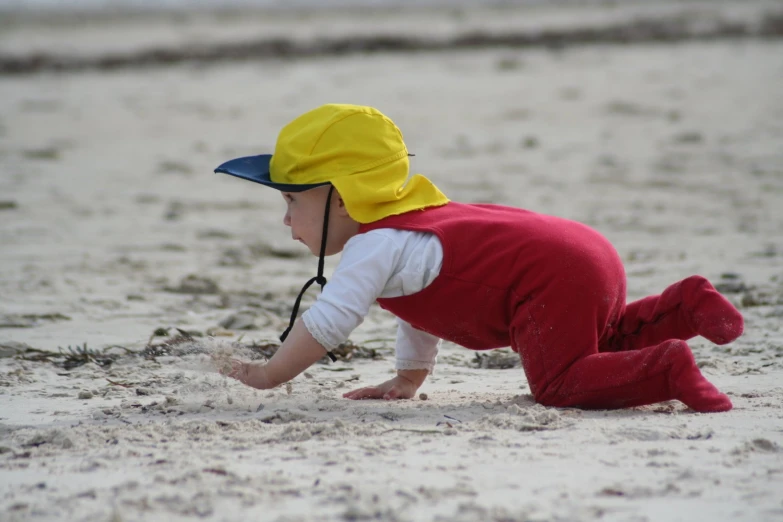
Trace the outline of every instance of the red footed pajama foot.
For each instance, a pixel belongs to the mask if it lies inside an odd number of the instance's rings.
[[[713,385],[700,375],[698,381],[691,382],[680,396],[679,400],[692,409],[700,413],[719,412],[729,411],[733,408],[733,404],[727,395],[722,393]]]
[[[701,413],[730,411],[733,406],[728,396],[720,391],[704,377],[696,364],[689,346],[683,341],[671,341],[669,352],[673,359],[671,382],[672,392],[675,398],[694,410]]]
[[[718,292],[708,280],[700,276],[693,276],[684,280],[681,287],[683,304],[688,312],[691,326],[696,333],[718,345],[726,344],[735,340],[744,332],[744,321],[740,312],[723,296]]]
[[[608,352],[592,354],[575,361],[558,377],[548,382],[537,381],[528,374],[528,380],[537,402],[547,406],[564,407],[577,407],[585,409],[612,409],[646,405],[669,400],[678,400],[697,412],[717,412],[731,410],[731,401],[704,377],[697,366],[689,346],[685,341],[672,339],[644,349],[618,352]]]

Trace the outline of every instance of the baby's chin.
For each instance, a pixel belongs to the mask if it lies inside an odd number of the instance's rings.
[[[332,248],[327,247],[326,251],[325,252],[325,257],[331,256],[339,253],[343,250],[341,247],[339,248],[332,247]],[[320,253],[319,249],[315,249],[308,247],[311,253],[314,257],[319,257]]]

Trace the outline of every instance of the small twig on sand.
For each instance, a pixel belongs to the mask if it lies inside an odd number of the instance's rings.
[[[404,432],[410,432],[424,434],[439,434],[443,433],[439,430],[420,430],[412,429],[398,428],[394,428],[381,432],[381,435],[391,432],[397,431]]]
[[[110,379],[106,378],[106,379],[110,384],[120,386],[126,388],[131,388],[135,386],[135,384],[122,383],[120,382],[113,381]]]
[[[102,350],[105,352],[111,349],[119,349],[124,350],[125,354],[134,355],[137,353],[133,350],[128,348],[121,345],[111,345],[106,347]]]
[[[186,340],[190,341],[194,339],[192,335],[188,332],[179,328],[175,328]]]

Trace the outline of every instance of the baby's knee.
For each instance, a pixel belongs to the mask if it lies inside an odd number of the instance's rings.
[[[559,387],[555,382],[549,381],[551,382],[541,383],[535,386],[531,386],[531,391],[536,402],[537,403],[549,407],[561,407],[568,406],[568,404],[564,404],[563,398],[559,393]]]

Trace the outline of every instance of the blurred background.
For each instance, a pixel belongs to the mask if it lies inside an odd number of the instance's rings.
[[[337,520],[649,520],[701,519],[718,520],[780,520],[780,466],[783,343],[783,7],[779,1],[414,1],[0,0],[0,493],[0,520],[129,520],[234,519],[254,508],[267,520]],[[212,171],[218,164],[239,156],[273,152],[279,128],[307,110],[332,102],[373,105],[397,122],[412,153],[412,169],[427,176],[455,201],[509,204],[588,223],[613,241],[626,266],[629,300],[653,294],[693,273],[706,276],[743,311],[746,333],[730,345],[716,346],[698,337],[688,342],[700,367],[737,405],[730,415],[694,416],[672,405],[612,413],[563,410],[535,413],[520,370],[476,369],[487,357],[444,342],[427,403],[345,405],[341,391],[384,380],[392,369],[396,321],[376,306],[349,340],[386,360],[314,367],[291,387],[262,392],[234,386],[179,357],[126,357],[181,330],[213,347],[232,342],[275,346],[301,285],[315,274],[317,261],[283,224],[284,203],[278,192]],[[42,360],[39,350],[74,356],[112,353],[122,357],[108,369],[91,362],[68,371]],[[448,440],[398,427],[452,429]],[[47,430],[22,435],[15,429],[29,423]],[[513,504],[513,516],[494,508]],[[339,256],[328,258],[328,277]],[[312,288],[302,309],[319,294]]]

